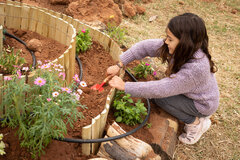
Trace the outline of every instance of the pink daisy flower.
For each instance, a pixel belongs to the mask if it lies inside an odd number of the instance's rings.
[[[60,94],[57,92],[53,92],[52,95],[54,97],[56,97]]]
[[[47,100],[49,103],[52,99],[51,98],[47,98]]]
[[[73,78],[76,82],[80,82],[80,80],[77,74],[75,74]]]
[[[157,74],[155,70],[153,73],[154,76]]]
[[[65,76],[66,76],[64,72],[60,72],[59,75],[60,78],[62,75],[62,79],[65,80]]]
[[[67,93],[71,93],[72,92],[70,88],[64,87],[63,86],[62,91],[66,91]]]
[[[145,63],[146,66],[149,66],[151,64]]]
[[[44,69],[50,68],[50,65],[48,64],[44,64],[39,68]]]
[[[42,77],[39,77],[35,79],[34,84],[41,86],[40,87],[44,85],[46,82],[46,80],[41,78]]]
[[[86,82],[82,81],[81,80],[80,85],[83,87],[87,87],[87,86]]]
[[[17,70],[17,74],[19,79],[20,79],[22,75],[20,70]]]
[[[8,76],[4,76],[4,80],[7,81],[12,80],[12,78]]]
[[[80,31],[83,33],[85,33],[87,31],[84,29]]]

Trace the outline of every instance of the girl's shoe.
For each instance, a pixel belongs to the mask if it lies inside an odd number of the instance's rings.
[[[186,132],[187,133],[183,133],[179,136],[179,140],[183,143],[188,144],[193,144],[197,142],[199,140],[203,133],[204,133],[210,128],[211,124],[211,122],[209,118],[207,117],[203,117],[199,118],[200,123],[198,125],[190,124],[186,124],[184,128]]]

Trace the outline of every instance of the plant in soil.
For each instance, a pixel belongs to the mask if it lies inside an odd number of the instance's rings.
[[[147,110],[144,105],[144,102],[143,104],[139,98],[135,104],[133,99],[132,99],[130,94],[125,94],[125,92],[123,91],[117,91],[113,102],[113,106],[116,111],[115,110],[114,115],[116,118],[116,122],[120,122],[125,123],[125,124],[134,126],[135,125],[138,123],[142,123],[143,119],[143,117],[147,115]]]
[[[125,38],[124,38],[126,31],[125,29],[121,28],[120,27],[115,25],[115,24],[109,22],[107,25],[107,30],[103,31],[107,34],[115,41],[119,44],[122,45]]]
[[[74,121],[83,117],[80,111],[78,113],[77,107],[85,107],[79,103],[80,94],[71,89],[78,83],[86,86],[85,82],[80,82],[77,76],[75,76],[71,84],[67,86],[63,87],[65,83],[65,74],[63,70],[63,66],[57,64],[47,63],[48,64],[39,65],[35,72],[33,79],[33,84],[26,83],[26,78],[20,78],[21,73],[17,70],[18,75],[4,78],[6,82],[3,86],[3,101],[0,109],[5,109],[5,113],[1,116],[3,117],[2,126],[8,126],[13,128],[18,127],[18,133],[22,148],[23,147],[27,147],[32,154],[33,158],[40,156],[44,152],[43,150],[50,142],[54,138],[62,138],[67,132],[67,127],[68,123],[72,128]]]
[[[91,47],[92,43],[92,39],[89,34],[89,29],[84,29],[80,31],[79,31],[76,37],[76,53],[78,54],[80,52],[82,53],[86,51]]]
[[[139,64],[135,67],[131,69],[129,69],[132,73],[133,71],[133,75],[137,78],[147,78],[147,76],[152,74],[155,73],[153,69],[149,63],[146,63],[142,61],[141,60],[140,64]]]
[[[13,66],[21,66],[25,63],[25,59],[21,57],[20,58],[20,54],[21,50],[19,50],[16,52],[15,52],[13,47],[8,46],[8,48],[3,48],[3,49],[0,55],[0,73],[7,74],[13,74],[15,70],[15,67]]]

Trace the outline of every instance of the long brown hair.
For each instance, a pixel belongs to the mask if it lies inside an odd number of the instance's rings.
[[[163,64],[167,61],[169,63],[168,68],[166,72],[167,76],[170,76],[170,74],[177,73],[184,64],[189,61],[189,60],[194,58],[193,56],[196,51],[200,49],[205,53],[209,60],[210,66],[210,70],[213,74],[214,73],[218,70],[217,69],[214,63],[211,58],[211,56],[208,49],[208,37],[207,32],[204,21],[198,16],[192,13],[185,13],[183,14],[172,18],[168,24],[167,27],[173,34],[173,35],[179,39],[179,42],[175,49],[173,54],[171,56],[169,53],[168,47],[166,43],[164,43],[162,47],[160,47],[157,51],[157,53],[162,60]],[[168,61],[173,57],[172,62]]]

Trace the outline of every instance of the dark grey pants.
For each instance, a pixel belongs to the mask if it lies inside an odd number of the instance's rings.
[[[195,107],[193,100],[183,95],[175,95],[177,96],[173,96],[165,98],[153,99],[156,105],[160,107],[165,111],[171,115],[184,122],[185,123],[190,124],[194,122],[197,116],[198,117],[205,117],[205,115],[201,114]]]

